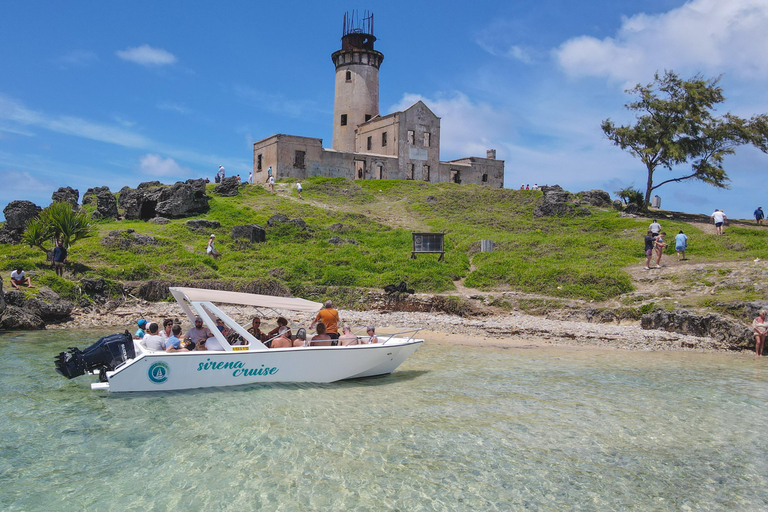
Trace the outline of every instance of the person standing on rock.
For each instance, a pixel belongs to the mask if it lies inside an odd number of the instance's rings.
[[[723,235],[723,226],[727,218],[723,211],[716,208],[711,216],[716,228],[716,235]]]
[[[762,209],[763,208],[759,206],[754,212],[753,214],[756,220],[757,225],[758,224],[762,224],[761,223],[764,218],[764,213]]]
[[[685,250],[687,249],[688,239],[687,235],[684,234],[683,230],[679,230],[681,231],[675,236],[675,248],[677,253],[678,261],[686,260],[685,255]]]
[[[763,356],[763,350],[765,342],[766,334],[768,334],[768,323],[766,323],[766,317],[768,314],[765,310],[760,310],[758,316],[752,321],[752,330],[753,328],[756,344],[755,350],[757,358]]]
[[[646,255],[646,259],[644,269],[646,270],[650,270],[650,264],[654,250],[655,238],[652,231],[648,230],[644,240],[645,245],[644,250]]]

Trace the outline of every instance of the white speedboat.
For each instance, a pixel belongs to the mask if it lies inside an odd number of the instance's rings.
[[[216,303],[309,313],[315,313],[323,307],[320,303],[298,298],[290,298],[231,292],[178,287],[169,289],[191,322],[198,315],[218,341],[222,349],[171,353],[147,350],[127,332],[106,337],[84,350],[73,348],[59,354],[55,360],[58,373],[70,378],[89,373],[99,375],[99,381],[91,384],[92,389],[120,392],[177,390],[262,383],[327,383],[336,381],[389,374],[422,345],[424,339],[413,339],[419,329],[412,329],[386,337],[379,334],[379,343],[338,346],[317,346],[270,349],[220,309]],[[218,317],[247,344],[232,346],[215,326]]]

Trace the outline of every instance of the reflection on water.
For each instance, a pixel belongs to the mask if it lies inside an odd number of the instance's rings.
[[[652,353],[565,349],[508,349],[438,346],[427,343],[391,376],[326,385],[273,385],[146,394],[110,394],[90,391],[88,377],[68,381],[53,371],[53,356],[68,346],[90,344],[100,333],[80,331],[0,335],[0,507],[4,510],[173,510],[178,509],[255,510],[768,510],[768,494],[763,490],[768,454],[761,435],[766,419],[768,361],[728,354]]]

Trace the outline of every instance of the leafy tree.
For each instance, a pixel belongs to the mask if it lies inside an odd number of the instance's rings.
[[[663,75],[655,74],[653,82],[644,86],[639,84],[624,92],[638,96],[638,100],[624,105],[627,109],[636,113],[637,124],[617,127],[610,118],[603,121],[601,127],[606,136],[616,145],[642,160],[647,170],[647,181],[643,204],[648,207],[652,191],[668,183],[698,180],[720,188],[728,188],[729,179],[723,167],[723,160],[726,155],[733,154],[738,146],[750,144],[768,153],[768,114],[757,115],[748,120],[742,119],[729,113],[719,117],[713,115],[716,105],[725,101],[722,89],[718,85],[720,78],[706,80],[699,74],[688,80],[683,80],[670,70]],[[673,171],[674,166],[691,162],[691,169],[682,175],[654,183],[654,172],[660,167]]]
[[[22,236],[22,242],[27,244],[31,247],[36,247],[48,254],[57,241],[62,241],[66,249],[79,240],[93,236],[93,230],[85,213],[75,213],[70,204],[62,202],[55,202],[42,211],[39,216],[27,222],[25,231]],[[45,247],[50,243],[51,249]]]
[[[635,189],[631,187],[627,187],[627,188],[614,192],[621,200],[627,204],[636,204],[637,206],[642,208],[644,205],[644,197],[642,191]]]

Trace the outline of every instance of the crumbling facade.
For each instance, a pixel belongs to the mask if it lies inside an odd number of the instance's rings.
[[[336,69],[332,149],[323,149],[321,139],[278,134],[254,143],[254,181],[265,181],[268,169],[272,168],[275,178],[291,177],[301,179],[313,176],[340,177],[352,179],[397,179],[418,180],[436,183],[443,182],[468,183],[501,188],[504,180],[504,161],[496,159],[496,150],[488,150],[486,157],[470,157],[444,162],[440,162],[440,119],[420,100],[404,110],[383,116],[379,115],[379,69],[384,59],[384,55],[374,49],[373,14],[367,14],[360,23],[345,13],[341,49],[331,54]]]

